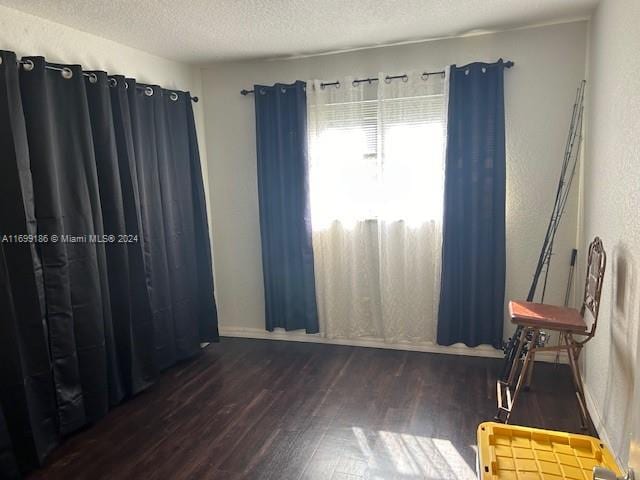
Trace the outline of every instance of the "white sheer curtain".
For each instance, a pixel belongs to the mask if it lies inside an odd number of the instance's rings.
[[[330,338],[359,338],[381,340],[388,342],[432,342],[435,338],[439,292],[447,105],[446,81],[438,74],[426,78],[414,72],[402,79],[354,84],[352,78],[340,79],[340,86],[322,86],[318,80],[307,84],[311,202],[316,289],[321,333]],[[381,72],[377,78],[385,79],[387,75]]]

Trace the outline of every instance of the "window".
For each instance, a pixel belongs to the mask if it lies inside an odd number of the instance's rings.
[[[324,229],[337,220],[347,226],[367,220],[402,221],[415,225],[434,220],[440,221],[442,210],[443,178],[446,113],[443,88],[444,82],[430,84],[418,78],[415,85],[396,85],[403,81],[395,80],[396,84],[344,86],[345,93],[334,87],[328,87],[309,104],[309,140],[312,219],[314,229]]]

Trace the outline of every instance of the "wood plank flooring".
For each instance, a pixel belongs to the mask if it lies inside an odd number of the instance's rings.
[[[399,479],[475,479],[475,433],[478,423],[492,419],[496,408],[495,381],[501,365],[499,360],[401,351],[290,342],[223,338],[219,344],[210,345],[195,359],[172,368],[152,388],[120,406],[91,428],[70,437],[54,452],[46,467],[32,474],[32,479],[205,479],[237,480],[242,479],[316,479],[320,480]],[[579,417],[567,367],[537,363],[532,391],[523,394],[518,410],[512,415],[512,423],[579,432]]]

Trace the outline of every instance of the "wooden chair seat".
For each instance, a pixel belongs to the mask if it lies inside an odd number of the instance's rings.
[[[512,321],[514,324],[542,329],[561,331],[566,331],[579,334],[587,332],[587,326],[583,318],[578,310],[572,308],[522,301],[509,301],[509,310]]]

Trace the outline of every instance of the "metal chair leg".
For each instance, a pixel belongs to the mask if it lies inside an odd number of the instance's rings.
[[[536,344],[538,336],[538,330],[532,330],[530,344],[526,357],[525,355],[524,363],[519,375],[515,390],[511,399],[511,403],[509,411],[505,420],[505,423],[508,423],[511,413],[514,407],[519,396],[520,392],[523,387],[526,378],[528,374],[528,370],[532,359],[535,356]]]
[[[580,407],[581,423],[582,428],[585,430],[589,429],[591,424],[586,404],[586,397],[584,391],[584,387],[578,364],[579,351],[580,347],[576,345],[571,336],[567,335],[565,338],[569,360],[576,396]]]

